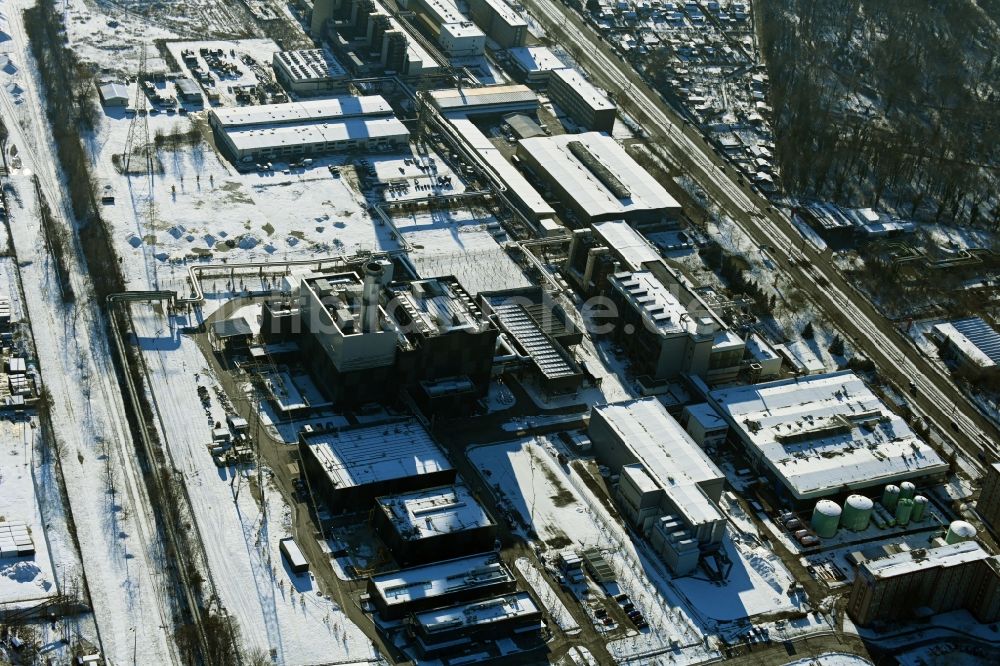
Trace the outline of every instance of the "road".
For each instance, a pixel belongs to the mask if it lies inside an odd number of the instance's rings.
[[[980,454],[988,461],[1000,460],[1000,431],[965,396],[941,367],[922,355],[868,299],[850,285],[832,263],[832,255],[805,242],[789,216],[749,188],[734,181],[724,160],[715,154],[699,132],[668,107],[631,67],[611,50],[575,11],[554,0],[524,0],[523,4],[555,40],[571,51],[595,82],[616,93],[619,105],[649,132],[652,145],[659,147],[669,160],[697,182],[714,202],[759,246],[771,245],[781,273],[803,290],[824,317],[852,341],[855,347],[873,361],[884,379],[905,389],[912,379],[918,390],[907,399],[931,423],[946,441],[966,454],[970,465],[982,469]]]
[[[164,554],[135,453],[107,341],[100,305],[95,301],[86,263],[76,243],[66,259],[77,302],[63,305],[56,290],[50,259],[43,249],[37,209],[27,208],[11,212],[11,231],[20,268],[43,383],[51,398],[51,417],[59,444],[60,459],[97,627],[106,654],[117,663],[180,663],[172,641],[170,583],[164,572]],[[1,48],[19,66],[17,82],[24,91],[17,105],[6,88],[0,91],[0,103],[10,135],[7,146],[16,145],[22,166],[12,170],[8,180],[28,202],[34,198],[31,176],[36,174],[57,226],[74,229],[63,184],[55,166],[58,162],[37,84],[28,67],[28,42],[22,21],[23,1],[8,3],[6,31],[11,37]]]

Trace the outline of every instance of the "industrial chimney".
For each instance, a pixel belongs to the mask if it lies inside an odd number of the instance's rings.
[[[384,273],[384,266],[378,262],[373,261],[366,264],[364,270],[361,318],[363,333],[371,333],[379,330],[379,295],[383,285]]]

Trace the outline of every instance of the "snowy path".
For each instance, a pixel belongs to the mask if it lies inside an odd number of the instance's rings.
[[[149,305],[134,305],[132,311],[135,333],[146,362],[153,402],[160,421],[162,438],[175,469],[180,470],[187,488],[198,532],[204,546],[212,579],[224,608],[237,623],[246,649],[261,649],[274,655],[274,664],[302,665],[354,660],[361,662],[376,658],[371,641],[327,598],[318,596],[311,575],[291,576],[278,551],[278,541],[291,533],[290,510],[279,493],[267,488],[263,510],[252,496],[246,480],[232,468],[216,468],[206,445],[211,440],[211,427],[197,392],[198,383],[207,387],[212,395],[212,420],[224,422],[226,414],[213,392],[217,382],[210,376],[203,354],[192,338],[177,333],[185,322],[169,319]]]
[[[64,184],[56,171],[55,152],[44,117],[40,95],[30,67],[21,11],[31,4],[20,0],[6,4],[9,39],[0,46],[21,67],[14,76],[22,91],[15,101],[7,88],[0,92],[6,123],[24,164],[9,178],[25,205],[11,210],[11,227],[44,383],[52,399],[52,417],[60,447],[61,461],[98,628],[106,655],[116,662],[177,663],[177,656],[168,637],[171,630],[161,550],[124,413],[100,315],[83,262],[77,254],[67,256],[71,282],[78,299],[69,307],[60,302],[49,258],[44,249],[31,175],[37,175],[57,224],[70,227]],[[112,484],[118,492],[108,492]]]

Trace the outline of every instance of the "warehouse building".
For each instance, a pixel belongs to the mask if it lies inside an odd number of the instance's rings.
[[[517,635],[522,639],[540,636],[542,625],[542,613],[528,593],[518,592],[502,596],[414,614],[407,625],[422,657],[432,658],[477,647]]]
[[[304,50],[282,51],[273,53],[272,64],[278,81],[290,92],[301,95],[307,95],[328,92],[343,88],[350,76],[346,69],[331,55],[320,49],[308,49]]]
[[[554,69],[549,76],[548,91],[551,100],[557,105],[578,124],[596,132],[612,133],[617,113],[617,109],[604,92],[592,84],[576,70],[572,68]]]
[[[972,373],[993,374],[1000,372],[1000,334],[980,317],[971,317],[935,325],[931,336],[941,345],[942,357],[956,362],[959,367]]]
[[[609,220],[624,220],[632,224],[659,222],[675,219],[680,215],[681,207],[651,175],[633,160],[612,137],[596,132],[571,134],[522,140],[518,145],[517,155],[540,180],[545,183],[582,225]]]
[[[851,590],[847,608],[848,614],[859,625],[866,626],[876,623],[896,623],[907,620],[926,619],[929,615],[963,609],[968,610],[979,622],[990,623],[1000,620],[1000,558],[988,554],[973,540],[933,548],[905,551],[884,558],[866,561],[860,565]]]
[[[595,407],[592,411],[588,433],[597,459],[621,477],[615,495],[620,509],[630,524],[643,533],[677,576],[694,571],[703,555],[718,550],[724,537],[726,519],[719,506],[725,482],[723,474],[656,398],[647,398]]]
[[[102,105],[106,107],[124,107],[128,105],[129,101],[129,95],[127,85],[117,81],[109,80],[100,82],[97,86]]]
[[[392,109],[382,96],[343,96],[326,99],[242,107],[212,108],[209,113],[209,122],[224,153],[236,163],[291,159],[304,156],[356,150],[371,151],[406,146],[409,140],[409,131],[393,114]]]
[[[742,445],[757,471],[776,481],[775,490],[797,503],[905,481],[917,481],[943,475],[949,466],[869,389],[860,377],[849,371],[832,373],[710,391],[707,400],[727,421],[733,435]]]
[[[508,50],[514,69],[520,80],[529,85],[543,87],[547,85],[552,71],[567,67],[549,47],[539,46],[519,46]]]
[[[455,483],[456,473],[446,456],[423,427],[414,419],[369,426],[360,426],[320,432],[303,431],[298,438],[301,467],[308,480],[312,493],[336,513],[368,510],[376,497]]]
[[[504,0],[469,0],[469,8],[473,19],[494,42],[502,48],[521,47],[527,38],[528,28],[526,20]]]
[[[396,561],[405,566],[427,563],[439,559],[444,552],[453,557],[488,551],[493,548],[496,537],[496,525],[464,484],[427,489],[377,498],[373,522],[377,533],[390,549]]]
[[[389,620],[399,619],[412,613],[462,602],[513,592],[516,586],[516,579],[494,551],[471,556],[447,560],[372,577],[368,580],[367,589],[372,601],[382,618]]]
[[[427,27],[427,31],[436,37],[438,44],[445,54],[453,58],[464,58],[481,56],[484,52],[486,37],[482,30],[466,17],[451,0],[400,0],[400,6],[417,12]]]
[[[500,116],[513,112],[535,112],[538,107],[538,96],[524,85],[495,85],[472,88],[450,88],[430,91],[430,99],[437,109],[444,114],[463,114],[467,116],[482,115],[491,115]]]

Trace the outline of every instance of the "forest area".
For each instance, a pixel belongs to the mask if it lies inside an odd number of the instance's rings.
[[[1000,0],[952,0],[930,3],[918,0],[760,0],[756,3],[758,35],[770,78],[777,158],[786,190],[793,197],[829,200],[848,206],[877,206],[905,218],[1000,230],[1000,200],[997,195],[1000,124],[996,111],[1000,102]]]

